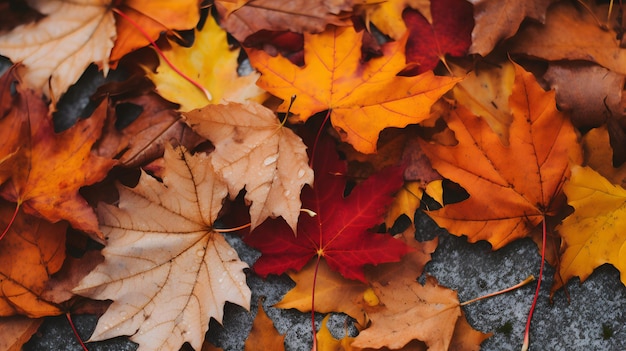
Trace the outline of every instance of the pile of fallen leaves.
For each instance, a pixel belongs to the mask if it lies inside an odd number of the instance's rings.
[[[473,329],[466,320],[456,294],[429,276],[418,282],[438,240],[416,242],[412,221],[415,211],[425,211],[438,225],[473,242],[486,239],[496,250],[520,238],[533,237],[546,261],[557,268],[553,292],[575,276],[584,281],[596,267],[609,262],[626,276],[623,223],[626,219],[626,122],[622,97],[626,68],[625,29],[622,5],[577,1],[406,0],[246,1],[29,0],[0,2],[0,53],[15,64],[0,77],[0,349],[19,350],[47,315],[101,313],[90,342],[127,334],[143,350],[178,350],[187,342],[195,351],[210,347],[203,342],[211,317],[221,323],[226,301],[249,308],[251,292],[246,283],[247,266],[223,237],[233,231],[262,254],[251,270],[261,276],[287,273],[297,284],[275,307],[320,312],[343,312],[353,318],[360,334],[337,341],[323,323],[314,340],[317,350],[477,350],[488,335]],[[63,96],[91,63],[110,76],[94,93],[81,118],[64,131],[59,126]],[[245,350],[278,350],[285,346],[266,315],[260,309]]]

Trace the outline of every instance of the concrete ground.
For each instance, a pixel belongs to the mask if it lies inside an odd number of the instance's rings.
[[[531,350],[549,351],[554,350],[626,350],[626,288],[620,281],[618,271],[609,266],[599,268],[583,285],[576,280],[569,283],[567,287],[571,300],[569,304],[563,291],[556,293],[553,304],[549,303],[548,296],[554,270],[548,267],[542,286],[542,290],[532,323]],[[486,243],[468,244],[465,239],[452,236],[437,227],[426,215],[418,214],[416,219],[417,237],[426,240],[439,235],[440,244],[426,270],[438,279],[441,284],[458,291],[459,300],[463,301],[514,285],[531,274],[538,276],[540,259],[535,244],[528,240],[517,241],[494,253]],[[309,314],[271,308],[294,284],[286,277],[271,277],[265,281],[250,273],[248,282],[253,292],[251,313],[236,305],[227,305],[223,327],[212,321],[208,335],[209,340],[228,351],[242,350],[256,312],[256,304],[259,296],[266,296],[264,306],[280,333],[286,334],[286,350],[309,351],[311,347]],[[484,351],[520,350],[528,311],[532,301],[536,284],[532,283],[515,291],[468,305],[464,309],[470,324],[478,330],[495,334],[481,345]],[[64,317],[49,318],[39,332],[25,347],[25,351],[64,350],[71,351],[80,350]],[[89,344],[89,350],[134,350],[136,346],[123,337],[111,341]],[[251,265],[259,255],[235,237],[229,237],[230,241],[244,261]],[[91,316],[76,316],[75,321],[82,335],[86,340],[95,326],[96,318]],[[343,333],[346,316],[336,315],[331,320],[331,330],[339,336]]]

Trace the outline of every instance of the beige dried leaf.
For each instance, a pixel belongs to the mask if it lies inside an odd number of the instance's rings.
[[[351,346],[361,348],[377,348],[387,347],[391,349],[400,349],[411,341],[416,340],[424,341],[430,350],[448,350],[452,339],[456,323],[461,315],[461,311],[456,292],[440,286],[433,277],[429,277],[423,286],[413,279],[400,279],[394,280],[385,285],[378,283],[373,284],[375,293],[379,297],[381,304],[368,313],[372,321],[370,327],[360,332]]]
[[[111,0],[77,0],[73,1],[55,0],[32,0],[27,2],[31,8],[46,16],[39,21],[21,25],[6,33],[0,33],[0,54],[8,57],[14,62],[23,64],[20,69],[21,78],[28,87],[43,91],[45,95],[57,99],[79,78],[90,63],[95,62],[106,72],[108,68],[108,60],[116,34],[115,20],[110,10]]]
[[[229,193],[234,198],[244,186],[247,192],[244,199],[251,202],[250,212],[252,229],[256,227],[268,217],[282,216],[295,232],[301,206],[300,191],[305,184],[313,184],[313,170],[309,167],[306,147],[298,136],[289,129],[283,127],[272,111],[257,103],[249,102],[244,104],[232,103],[225,105],[211,105],[183,114],[187,122],[196,132],[210,140],[215,146],[211,161],[216,171],[228,185]]]
[[[196,350],[200,350],[211,318],[222,321],[224,303],[228,301],[249,308],[250,294],[243,270],[247,265],[240,260],[221,234],[213,231],[212,226],[227,194],[227,187],[214,172],[210,159],[204,154],[192,156],[179,148],[175,150],[169,145],[165,152],[165,170],[162,183],[144,173],[135,188],[119,187],[120,196],[119,207],[101,204],[98,209],[101,228],[109,242],[102,252],[105,257],[104,263],[100,265],[81,282],[73,292],[96,299],[109,299],[115,301],[100,319],[90,341],[102,340],[122,335],[130,335],[130,339],[140,345],[138,350],[178,350],[186,341]]]

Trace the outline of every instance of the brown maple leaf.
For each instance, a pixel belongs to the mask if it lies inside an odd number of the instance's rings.
[[[455,235],[467,235],[470,241],[488,240],[495,250],[516,239],[527,236],[547,215],[555,214],[564,203],[561,188],[569,173],[570,163],[581,163],[582,155],[576,133],[567,116],[556,109],[554,92],[545,92],[537,83],[534,77],[515,64],[515,81],[509,103],[513,119],[510,129],[509,145],[504,145],[498,135],[494,133],[483,119],[479,118],[461,106],[444,118],[455,134],[459,144],[452,146],[444,146],[425,142],[421,143],[434,168],[445,177],[461,185],[470,195],[470,199],[427,213],[440,225]]]
[[[249,1],[240,1],[235,4],[231,1],[216,1],[215,5],[221,18],[220,24],[241,43],[249,36],[261,30],[302,32],[315,33],[322,32],[328,24],[341,26],[349,25],[349,21],[338,16],[343,11],[352,11],[352,0],[329,1],[325,0],[314,1],[306,0],[285,1],[279,0],[251,0]]]
[[[91,152],[92,146],[100,136],[106,113],[106,102],[99,107],[90,118],[78,121],[73,127],[61,133],[55,133],[52,120],[47,108],[40,96],[29,90],[24,90],[19,86],[18,91],[25,104],[14,106],[15,112],[11,117],[19,120],[31,127],[20,142],[19,151],[14,160],[15,166],[10,170],[12,178],[0,188],[0,196],[21,206],[27,212],[41,216],[54,223],[63,219],[68,220],[74,228],[87,232],[97,240],[102,240],[94,211],[78,192],[81,187],[93,184],[103,179],[117,161],[97,156]]]
[[[545,21],[546,11],[555,0],[534,0],[522,1],[510,0],[506,1],[496,0],[469,0],[474,6],[474,16],[476,24],[472,33],[472,44],[469,50],[470,53],[475,53],[485,56],[493,49],[498,42],[514,35],[518,29],[523,20],[527,17],[534,19],[542,23]]]
[[[599,24],[596,16],[588,9],[576,7],[574,3],[560,2],[549,8],[545,24],[530,23],[506,44],[511,52],[537,57],[547,60],[581,60],[594,62],[620,74],[626,74],[626,49],[620,47],[620,42],[617,38],[617,33],[613,30],[604,28]]]
[[[206,154],[191,155],[180,148],[174,149],[169,145],[164,154],[165,166],[162,183],[143,172],[136,188],[118,187],[120,194],[119,207],[103,204],[97,207],[102,230],[107,235],[107,245],[102,252],[106,260],[80,282],[79,286],[74,289],[75,293],[97,299],[115,301],[100,319],[90,340],[95,341],[130,334],[130,339],[140,344],[139,350],[177,351],[187,341],[196,350],[200,350],[211,318],[222,321],[224,304],[227,300],[249,309],[250,291],[246,285],[243,269],[248,266],[241,261],[222,235],[211,228],[227,195],[227,187],[216,174]]]
[[[392,42],[382,46],[383,56],[362,63],[360,47],[362,32],[357,33],[353,27],[332,27],[320,34],[314,35],[305,33],[304,67],[297,67],[283,57],[272,57],[261,51],[248,50],[251,64],[263,74],[257,84],[285,101],[277,110],[285,112],[293,95],[297,96],[290,111],[298,115],[297,121],[305,121],[317,112],[330,110],[330,120],[343,139],[362,153],[375,153],[379,132],[388,127],[404,127],[409,124],[418,123],[428,117],[431,105],[459,80],[447,77],[437,77],[430,71],[414,77],[395,76],[405,67],[404,41]]]

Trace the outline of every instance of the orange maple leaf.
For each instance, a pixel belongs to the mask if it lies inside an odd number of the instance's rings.
[[[104,178],[109,170],[115,165],[116,161],[94,155],[91,151],[92,146],[101,134],[107,108],[106,100],[90,118],[77,122],[72,128],[60,133],[55,133],[52,120],[48,113],[48,109],[42,98],[29,90],[23,90],[18,86],[18,91],[25,104],[16,106],[16,112],[9,117],[24,121],[30,128],[22,138],[18,153],[14,157],[15,166],[10,169],[11,178],[0,189],[0,196],[21,206],[26,212],[39,215],[53,223],[63,219],[68,220],[73,227],[91,234],[97,239],[103,240],[94,211],[78,193],[79,188],[96,183]]]
[[[409,124],[415,124],[429,117],[430,108],[435,101],[454,86],[459,79],[447,77],[436,77],[431,70],[415,77],[401,77],[396,75],[405,67],[404,47],[406,39],[386,44],[382,48],[383,56],[372,59],[365,63],[361,62],[361,40],[363,33],[357,33],[353,27],[332,27],[317,35],[304,33],[304,67],[298,67],[282,56],[272,57],[260,50],[248,49],[251,64],[263,74],[256,84],[286,101],[277,109],[285,113],[292,95],[297,97],[291,111],[296,114],[299,121],[304,121],[317,112],[329,110],[332,124],[340,133],[343,140],[353,145],[356,150],[366,154],[375,152],[379,132],[388,127],[404,127]]]
[[[553,214],[563,205],[562,186],[569,173],[569,164],[582,162],[582,154],[575,130],[567,116],[557,110],[553,92],[545,92],[538,84],[532,74],[515,64],[515,80],[509,102],[513,120],[511,124],[509,146],[503,145],[499,136],[493,132],[486,122],[461,106],[444,118],[459,140],[456,146],[445,146],[421,142],[422,147],[431,160],[433,167],[445,177],[459,183],[470,195],[470,199],[427,213],[441,226],[456,235],[467,235],[470,241],[488,240],[496,250],[512,241],[526,236],[542,221],[545,215]]]
[[[34,318],[62,314],[59,306],[42,297],[51,274],[57,272],[61,267],[65,258],[65,236],[67,224],[63,222],[52,224],[19,211],[13,223],[5,237],[0,242],[0,316],[6,316],[21,314]],[[0,201],[0,227],[6,228],[14,210],[14,206],[4,201]]]
[[[200,18],[199,7],[199,0],[170,1],[166,0],[125,0],[114,9],[117,36],[109,59],[114,62],[120,59],[126,54],[150,43],[145,34],[152,40],[156,40],[162,32],[174,29],[181,30],[191,29],[197,24]],[[137,26],[144,32],[140,31]]]

